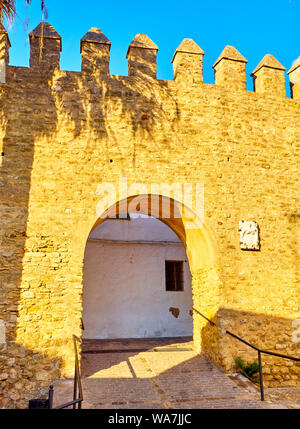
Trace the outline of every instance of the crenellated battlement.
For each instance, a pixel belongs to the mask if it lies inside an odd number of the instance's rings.
[[[246,69],[245,67],[248,61],[232,46],[227,45],[213,66],[215,73],[215,81],[216,85],[226,86],[233,90],[246,90]]]
[[[128,60],[128,76],[136,76],[156,78],[157,68],[157,57],[158,47],[146,34],[138,33],[135,37],[130,44],[127,53],[126,57]]]
[[[59,68],[60,56],[62,49],[62,38],[48,22],[42,22],[29,34],[30,44],[30,68],[46,75]],[[174,74],[174,81],[178,87],[185,87],[190,88],[195,85],[203,85],[203,63],[204,51],[191,39],[184,39],[176,50],[172,59]],[[82,73],[86,75],[97,76],[109,75],[110,53],[111,43],[101,30],[97,28],[91,28],[83,37],[80,42],[80,50],[82,57]],[[232,46],[227,45],[213,65],[215,76],[215,85],[225,87],[233,91],[246,91],[247,84],[246,69],[247,59]],[[141,77],[145,79],[156,79],[157,69],[157,57],[158,47],[146,34],[138,33],[129,45],[126,57],[128,61],[128,76]],[[285,80],[285,74],[286,68],[272,55],[267,54],[259,63],[252,73],[254,93],[282,97],[286,97]],[[1,82],[5,84],[6,69],[9,62],[9,50],[11,46],[7,32],[1,23],[0,32],[0,48]],[[300,56],[288,72],[291,89],[291,98],[300,99]]]
[[[43,72],[50,71],[59,68],[60,57],[60,53],[62,50],[62,42],[61,37],[52,26],[48,23],[42,22],[29,34],[30,46],[30,67],[35,69],[39,69]]]
[[[176,83],[180,83],[184,85],[189,85],[194,83],[203,84],[203,61],[204,51],[191,39],[184,39],[183,41],[176,50],[172,59],[174,74],[174,78]]]
[[[254,81],[254,88],[256,92],[261,93],[271,93],[275,95],[282,96],[286,96],[285,83],[285,73],[286,68],[282,66],[276,58],[271,55],[266,55],[253,71],[251,75]]]
[[[82,57],[82,73],[100,73],[109,74],[110,51],[111,47],[111,43],[107,37],[103,33],[100,29],[96,28],[91,28],[81,40],[80,49]]]

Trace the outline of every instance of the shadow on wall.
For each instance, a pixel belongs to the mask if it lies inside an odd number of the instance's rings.
[[[0,173],[1,177],[1,234],[0,279],[1,286],[0,317],[6,324],[6,343],[0,344],[0,407],[26,407],[31,396],[39,393],[39,388],[48,385],[48,379],[59,376],[59,359],[47,358],[44,353],[37,352],[22,346],[21,342],[16,341],[19,317],[21,311],[23,322],[18,334],[21,338],[23,334],[33,336],[38,345],[40,299],[44,291],[38,297],[32,290],[34,284],[39,281],[44,290],[43,279],[27,271],[23,261],[31,255],[34,260],[34,254],[49,246],[49,239],[37,230],[30,233],[30,240],[27,234],[27,228],[32,168],[36,140],[48,137],[55,132],[57,120],[56,108],[48,81],[52,74],[44,75],[36,70],[23,68],[8,67],[6,84],[0,85],[1,98],[6,100],[1,106],[2,142],[2,149]],[[47,305],[46,300],[49,295],[43,295],[43,305]]]
[[[116,77],[100,75],[96,70],[91,74],[59,71],[51,55],[60,49],[60,41],[37,37],[31,39],[31,68],[8,66],[6,76],[6,83],[0,85],[0,95],[5,101],[2,105],[0,118],[2,139],[1,170],[1,234],[0,279],[1,283],[0,318],[6,325],[6,343],[0,344],[0,407],[26,407],[28,399],[37,394],[40,387],[47,386],[51,380],[60,376],[59,369],[64,342],[52,339],[53,312],[49,310],[52,304],[51,294],[59,268],[49,274],[47,267],[42,268],[41,259],[51,265],[51,255],[60,251],[56,238],[42,232],[42,226],[50,222],[45,216],[40,222],[36,218],[29,226],[29,199],[34,200],[35,196],[31,194],[33,162],[48,141],[54,142],[61,129],[68,130],[72,139],[82,135],[86,144],[80,162],[90,156],[90,142],[96,140],[102,158],[111,159],[108,138],[118,146],[118,142],[110,123],[111,115],[120,114],[124,117],[136,136],[151,135],[151,129],[154,125],[154,117],[160,117],[160,124],[170,123],[170,118],[166,116],[151,79]],[[43,208],[43,201],[53,200],[53,193],[42,180],[39,185],[43,191],[43,199],[37,203]],[[174,121],[177,112],[175,103],[164,90],[164,82],[158,88],[174,106]],[[38,179],[40,169],[46,169],[46,165],[35,166],[34,180]],[[132,151],[133,166],[136,152],[135,146]],[[31,343],[32,347],[23,347],[23,337],[25,344]],[[39,345],[48,352],[39,352]],[[158,148],[154,147],[149,150],[155,152]],[[59,156],[52,152],[54,159]]]
[[[55,95],[57,110],[63,125],[73,128],[74,138],[85,134],[84,146],[82,149],[88,153],[95,147],[95,139],[98,143],[97,148],[102,150],[102,161],[107,163],[116,158],[121,161],[119,173],[125,174],[128,170],[128,166],[135,167],[138,145],[142,146],[144,141],[153,141],[152,146],[141,147],[150,154],[155,154],[159,149],[159,145],[155,143],[154,135],[157,129],[163,130],[162,135],[176,131],[175,124],[179,115],[176,102],[170,95],[167,82],[157,81],[148,77],[129,76],[131,77],[104,75],[99,73],[91,75],[85,73],[61,72],[56,74],[52,85],[58,89]],[[132,146],[127,148],[128,158],[124,158],[124,145],[120,145],[121,129],[115,125],[120,122],[120,118],[132,134]],[[174,141],[174,147],[170,147],[170,151],[177,148]],[[167,105],[167,111],[163,108]]]
[[[269,351],[293,357],[300,358],[300,329],[296,333],[297,327],[292,325],[293,320],[281,317],[276,317],[265,314],[253,313],[226,308],[221,308],[212,320],[218,326],[215,327],[206,322],[201,334],[204,353],[226,372],[234,372],[234,357],[240,357],[251,363],[254,361],[258,361],[257,352],[224,332],[227,330],[257,347],[263,350]],[[300,363],[277,357],[262,354],[263,370],[263,376],[265,384],[271,387],[276,386],[300,385]],[[218,346],[221,353],[214,353],[214,348],[212,342],[219,342]],[[219,334],[216,341],[216,329]]]

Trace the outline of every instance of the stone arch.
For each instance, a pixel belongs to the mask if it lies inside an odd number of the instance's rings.
[[[185,248],[189,263],[192,279],[193,306],[208,317],[213,318],[217,315],[220,299],[220,285],[216,246],[211,230],[195,212],[182,201],[166,195],[142,194],[134,194],[117,201],[113,195],[106,200],[106,207],[104,211],[97,209],[97,216],[87,235],[108,218],[117,214],[140,213],[155,217],[172,229],[181,240]],[[199,352],[203,352],[217,361],[220,353],[219,346],[218,330],[210,328],[206,321],[194,311],[193,316],[193,336],[195,349]],[[170,216],[166,216],[163,207],[170,207]],[[155,199],[160,204],[152,204]]]

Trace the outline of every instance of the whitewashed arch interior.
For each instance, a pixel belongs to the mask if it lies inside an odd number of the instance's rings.
[[[83,321],[84,325],[83,338],[88,339],[172,337],[181,336],[192,336],[192,317],[190,313],[192,306],[191,276],[187,257],[184,246],[177,236],[168,226],[156,219],[146,216],[131,216],[131,220],[106,220],[91,232],[86,246],[84,264]],[[183,261],[183,271],[184,291],[166,291],[165,280],[165,260]]]

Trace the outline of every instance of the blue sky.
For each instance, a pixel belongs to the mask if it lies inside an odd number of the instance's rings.
[[[158,79],[173,79],[173,74],[171,61],[174,51],[184,38],[193,38],[205,52],[204,63],[204,83],[215,83],[212,65],[227,44],[235,46],[247,59],[248,89],[252,90],[252,80],[249,75],[266,53],[273,54],[288,70],[300,53],[300,36],[299,32],[300,12],[300,0],[254,0],[250,1],[236,0],[188,0],[182,1],[172,0],[122,0],[106,1],[98,0],[45,0],[48,11],[48,20],[63,38],[63,50],[61,58],[61,69],[80,71],[81,60],[79,47],[81,37],[92,27],[99,27],[112,42],[110,70],[112,74],[127,75],[127,65],[126,54],[129,43],[138,32],[145,33],[159,46],[158,59]],[[36,27],[41,19],[40,0],[33,0],[30,10],[25,7],[25,0],[17,0],[18,15],[9,31],[12,47],[10,51],[10,64],[21,66],[28,66],[29,58],[29,47],[27,31],[23,27],[30,12],[30,30]]]

